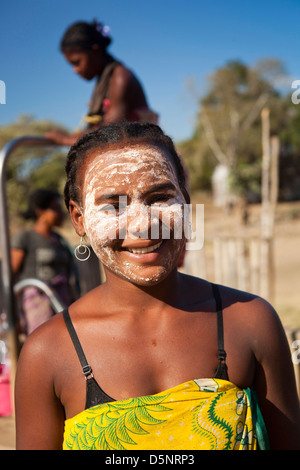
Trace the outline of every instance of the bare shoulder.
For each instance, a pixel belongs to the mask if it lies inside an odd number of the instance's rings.
[[[112,80],[112,85],[121,83],[124,84],[128,83],[132,80],[133,76],[133,73],[127,68],[121,64],[116,66],[113,72],[111,80]]]
[[[220,292],[224,313],[224,323],[228,319],[227,324],[230,322],[236,334],[239,331],[247,341],[251,344],[251,348],[259,361],[269,352],[282,351],[282,348],[287,348],[287,341],[283,325],[278,314],[272,305],[266,300],[259,296],[220,285]]]
[[[257,295],[244,291],[221,285],[218,285],[218,288],[222,302],[222,308],[237,315],[240,314],[243,318],[250,317],[252,321],[259,318],[261,320],[278,321],[279,319],[274,307],[265,299]]]
[[[46,370],[48,377],[51,373],[52,368],[55,365],[57,357],[61,357],[67,337],[65,324],[61,312],[32,332],[25,342],[21,350],[18,362],[18,369],[22,368],[25,363],[27,369],[29,366],[33,370],[39,370],[40,375]]]
[[[214,305],[216,302],[215,293],[213,287],[215,286],[219,294],[222,308],[225,314],[226,315],[230,315],[233,320],[236,316],[237,321],[240,317],[244,323],[246,318],[252,321],[256,319],[262,320],[262,314],[265,321],[278,321],[278,315],[270,303],[257,295],[252,294],[248,292],[236,289],[223,285],[216,284],[200,278],[184,274],[180,274],[183,281],[183,290],[188,293],[188,297],[194,301],[207,299],[208,300],[214,300]]]
[[[225,286],[219,286],[219,290],[222,301],[223,310],[229,314],[240,319],[244,323],[246,322],[249,326],[253,325],[255,327],[260,326],[260,329],[274,325],[274,327],[282,325],[277,313],[273,306],[265,299],[257,295],[247,292]]]

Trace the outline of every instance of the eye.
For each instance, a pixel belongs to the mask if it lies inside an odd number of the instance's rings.
[[[80,62],[80,60],[78,59],[76,60],[69,61],[70,65],[75,67],[79,66]]]
[[[119,205],[116,203],[114,204],[106,204],[102,206],[99,207],[99,210],[102,212],[113,212],[117,209]]]
[[[106,215],[118,215],[123,212],[126,208],[127,207],[127,203],[121,196],[118,201],[114,201],[108,204],[104,204],[100,206],[99,205],[99,210]]]
[[[100,212],[105,214],[106,215],[112,215],[117,213],[119,209],[119,203],[115,203],[111,204],[106,204],[98,207]]]

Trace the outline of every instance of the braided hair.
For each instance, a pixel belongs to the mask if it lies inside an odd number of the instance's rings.
[[[91,50],[95,44],[100,46],[104,51],[108,47],[112,40],[110,36],[110,31],[109,27],[97,22],[95,19],[92,23],[81,22],[77,22],[68,27],[61,40],[60,45],[60,49],[63,53],[67,50]]]
[[[180,187],[188,199],[186,183],[185,171],[180,158],[175,149],[172,139],[163,133],[160,127],[154,124],[149,123],[131,122],[124,122],[122,123],[112,123],[97,130],[86,134],[77,141],[70,149],[67,158],[65,167],[67,178],[64,190],[64,197],[66,206],[69,210],[69,203],[71,199],[80,205],[80,190],[79,173],[86,160],[93,150],[100,149],[108,150],[111,146],[118,146],[123,147],[127,145],[140,144],[146,143],[158,147],[162,147],[166,149],[171,156],[176,172]]]

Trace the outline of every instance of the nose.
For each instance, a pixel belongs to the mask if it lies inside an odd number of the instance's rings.
[[[129,238],[138,239],[136,238],[150,239],[151,237],[149,230],[151,226],[151,219],[149,211],[147,207],[143,205],[134,205],[131,209],[128,214],[128,221],[127,219],[128,225],[127,230]]]
[[[136,239],[140,238],[145,239],[149,239],[149,232],[147,228],[146,230],[142,231],[141,230],[133,231],[129,232],[130,236],[130,238]]]

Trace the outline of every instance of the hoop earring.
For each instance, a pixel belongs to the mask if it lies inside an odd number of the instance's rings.
[[[89,259],[91,252],[90,254],[90,250],[88,246],[83,244],[83,237],[80,238],[80,243],[74,250],[74,255],[77,260],[81,261],[85,261]]]

